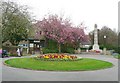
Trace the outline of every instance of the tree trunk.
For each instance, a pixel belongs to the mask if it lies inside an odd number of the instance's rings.
[[[49,40],[46,36],[45,41],[45,47],[49,47],[49,44],[48,46],[49,42]]]
[[[59,53],[61,53],[61,43],[59,43],[58,46]]]

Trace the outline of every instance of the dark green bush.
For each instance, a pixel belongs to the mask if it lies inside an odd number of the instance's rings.
[[[59,52],[58,49],[58,43],[56,41],[49,39],[48,41],[47,39],[47,44],[46,45],[43,49],[43,53],[58,53]],[[73,54],[74,52],[74,47],[72,45],[68,44],[61,44],[61,53],[69,53]]]
[[[56,49],[44,48],[43,47],[43,52],[44,54],[49,53],[58,53],[58,49],[56,47]]]
[[[119,51],[117,51],[120,55],[120,47],[119,46],[117,50]]]
[[[116,52],[120,54],[120,47],[115,46],[117,47],[111,45],[107,46],[100,45],[100,49],[103,50],[103,48],[107,48],[107,50],[114,50],[114,52]],[[92,48],[92,46],[90,46],[89,50],[93,49]]]
[[[101,45],[99,47],[102,51],[104,47],[105,46]],[[92,50],[93,46],[91,45],[89,48],[89,50]]]
[[[114,51],[120,54],[120,47],[116,47],[115,49],[114,47]]]
[[[73,54],[74,53],[74,49],[71,45],[67,44],[69,45],[63,44],[61,46],[61,52],[64,53],[68,53]]]
[[[79,48],[82,50],[87,50],[87,48]]]
[[[53,40],[51,40],[49,39],[46,45],[46,48],[50,49],[59,48],[56,46],[58,46],[57,42]]]
[[[120,55],[117,55],[113,57],[116,57],[114,58],[120,59]]]
[[[47,53],[58,53],[59,52],[58,49],[58,43],[56,41],[52,40],[49,39],[47,44],[46,47],[43,48],[43,52],[44,54]],[[61,52],[64,53],[74,53],[74,48],[72,46],[68,45],[61,44]]]
[[[101,45],[98,47],[102,50],[105,48],[103,47],[105,46]]]
[[[74,52],[74,48],[67,48],[66,50],[66,54],[67,53],[73,54]]]
[[[92,45],[87,49],[90,50],[92,49]]]
[[[8,54],[8,56],[18,56],[17,53],[13,53],[15,54]]]
[[[44,54],[49,53],[59,53],[58,48],[53,49],[47,48],[43,48],[43,52]],[[60,52],[64,53],[68,53],[73,54],[74,52],[74,48],[69,48],[63,51]]]

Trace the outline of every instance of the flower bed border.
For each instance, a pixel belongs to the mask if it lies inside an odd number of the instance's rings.
[[[45,55],[40,55],[34,58],[36,59],[46,61],[76,61],[82,58],[79,57],[78,59],[78,57],[74,55],[60,54],[43,54]]]

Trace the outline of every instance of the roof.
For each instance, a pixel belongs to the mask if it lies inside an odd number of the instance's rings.
[[[5,42],[1,45],[5,46],[10,45],[11,47],[12,44],[9,40]]]

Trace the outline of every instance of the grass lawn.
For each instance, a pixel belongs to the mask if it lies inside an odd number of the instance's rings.
[[[22,68],[36,70],[42,70],[57,71],[83,71],[92,70],[96,70],[100,69],[109,68],[113,66],[113,65],[112,63],[100,60],[92,59],[88,58],[84,58],[80,60],[76,61],[44,61],[38,60],[34,58],[13,58],[15,59],[10,59],[5,61],[5,63],[9,66],[15,67],[18,68]]]

